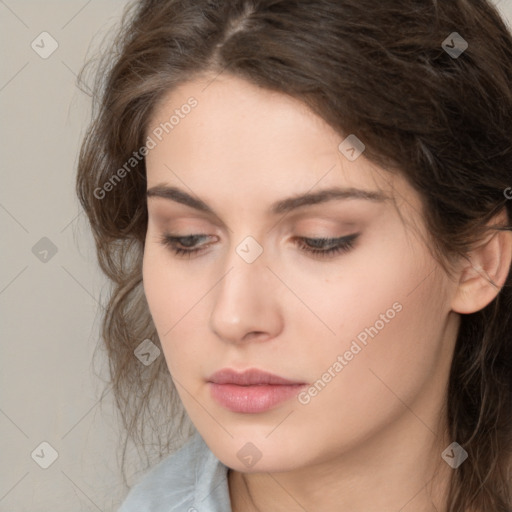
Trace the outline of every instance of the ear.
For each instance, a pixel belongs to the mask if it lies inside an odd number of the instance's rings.
[[[480,245],[467,254],[466,260],[461,267],[458,285],[452,301],[452,310],[458,313],[467,314],[476,312],[484,308],[496,297],[506,281],[512,261],[512,232],[502,229],[508,225],[506,210],[504,209],[487,224],[491,232]],[[501,230],[492,228],[501,226]]]

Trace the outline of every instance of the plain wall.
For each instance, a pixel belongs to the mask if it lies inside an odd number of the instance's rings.
[[[99,305],[105,301],[106,281],[98,269],[92,239],[74,191],[78,148],[89,120],[90,99],[76,88],[76,75],[83,65],[89,45],[98,43],[119,18],[126,0],[76,1],[5,0],[0,3],[0,36],[3,50],[0,73],[1,143],[2,183],[0,201],[3,264],[0,269],[0,301],[2,324],[0,391],[0,512],[38,512],[115,511],[127,492],[119,473],[115,416],[107,408],[100,410],[97,403],[104,384],[92,368],[93,352],[98,340]],[[39,52],[50,51],[52,42],[47,36],[38,37],[45,30],[59,44],[54,53],[44,60],[30,45],[35,39]],[[512,26],[512,0],[500,0],[499,7]],[[51,460],[52,450],[42,442],[48,443],[59,455],[46,470],[40,466]]]

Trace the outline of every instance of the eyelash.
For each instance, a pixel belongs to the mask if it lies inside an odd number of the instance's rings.
[[[297,238],[299,247],[305,252],[323,258],[335,257],[336,255],[350,251],[353,247],[355,241],[358,237],[359,233],[349,235],[337,238],[309,238],[301,237]],[[204,238],[208,236],[199,234],[179,237],[166,234],[160,237],[160,242],[164,247],[168,248],[177,256],[186,258],[190,258],[195,254],[202,252],[203,248],[195,249],[184,249],[176,246],[184,240],[190,240]],[[304,242],[308,242],[321,245],[334,245],[335,246],[325,250],[312,248]]]

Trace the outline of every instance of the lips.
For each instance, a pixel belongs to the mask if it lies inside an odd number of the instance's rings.
[[[293,381],[270,373],[255,369],[250,369],[240,373],[230,369],[223,369],[211,375],[208,380],[211,396],[221,405],[232,412],[243,413],[261,413],[273,408],[297,395],[300,390],[308,384],[303,382]]]
[[[212,374],[207,380],[216,384],[232,384],[240,386],[265,385],[291,385],[306,384],[303,382],[289,380],[267,372],[255,369],[249,369],[242,372],[237,372],[229,368],[225,368]]]

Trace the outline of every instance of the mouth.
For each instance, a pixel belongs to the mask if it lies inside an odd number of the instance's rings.
[[[207,379],[211,395],[220,405],[233,412],[251,414],[264,412],[273,408],[297,395],[307,383],[303,382],[290,380],[267,372],[255,369],[250,369],[240,373],[228,368],[214,373]]]

